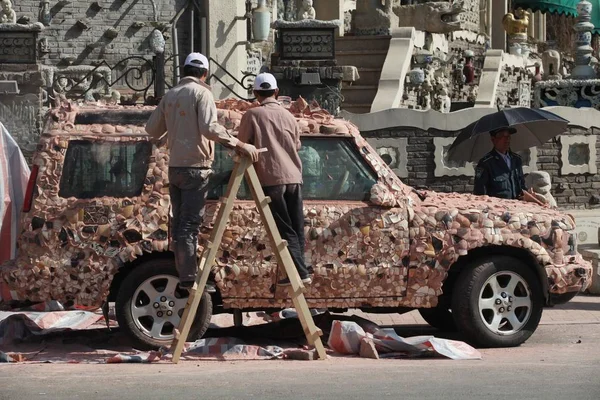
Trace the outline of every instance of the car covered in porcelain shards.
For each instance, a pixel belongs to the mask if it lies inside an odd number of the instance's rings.
[[[360,309],[369,312],[404,312],[417,308],[431,325],[445,330],[456,329],[474,345],[499,347],[520,345],[537,329],[544,306],[567,301],[590,284],[592,268],[577,252],[572,216],[528,203],[464,194],[418,191],[402,183],[351,123],[336,119],[313,104],[281,98],[285,106],[295,115],[303,130],[301,156],[303,162],[306,247],[306,259],[315,275],[305,294],[310,307],[334,310]],[[173,255],[169,250],[169,186],[167,170],[170,155],[165,147],[152,145],[143,129],[152,107],[88,106],[78,108],[68,105],[50,112],[35,155],[22,221],[17,258],[1,266],[0,275],[15,300],[35,302],[57,300],[68,306],[97,307],[114,300],[119,324],[140,346],[158,346],[170,343],[186,303],[187,291],[179,289]],[[292,306],[286,289],[275,285],[282,275],[247,187],[243,186],[231,217],[211,277],[213,288],[204,294],[191,335],[198,338],[207,329],[212,313],[239,310],[274,310]],[[200,235],[198,255],[208,238],[233,167],[231,153],[217,145],[208,204]],[[244,111],[256,104],[226,99],[218,103],[220,123],[235,133]]]

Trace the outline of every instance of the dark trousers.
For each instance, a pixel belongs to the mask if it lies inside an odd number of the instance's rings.
[[[176,266],[181,281],[195,281],[198,268],[197,254],[199,230],[203,219],[208,188],[209,177],[211,173],[211,169],[197,168],[173,167],[169,169],[169,188],[172,208],[171,229],[171,234]]]
[[[288,245],[288,249],[301,279],[309,276],[309,272],[306,266],[304,256],[305,243],[303,203],[302,194],[302,186],[298,184],[292,184],[288,185],[282,185],[263,187],[264,194],[271,198],[270,208],[282,239],[287,241]]]

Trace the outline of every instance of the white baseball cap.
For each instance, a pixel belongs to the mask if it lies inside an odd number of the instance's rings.
[[[254,90],[259,91],[264,91],[273,90],[278,88],[276,78],[272,74],[268,73],[262,73],[257,75],[254,82]]]
[[[200,53],[194,52],[195,53],[190,53],[186,58],[184,65],[185,66],[191,66],[199,68],[209,69],[209,62],[207,58],[207,57]]]

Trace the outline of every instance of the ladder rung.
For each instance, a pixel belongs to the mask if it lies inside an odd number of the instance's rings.
[[[280,251],[283,251],[287,246],[288,248],[288,244],[287,241],[283,240],[277,245],[279,246],[277,246]]]
[[[229,198],[226,197],[222,197],[219,199],[219,203],[223,204],[223,205],[227,203],[227,199]]]
[[[265,196],[263,200],[263,202],[267,205],[271,203],[272,201],[270,197],[269,196]]]

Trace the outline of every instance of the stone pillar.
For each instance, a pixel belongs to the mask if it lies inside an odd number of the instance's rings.
[[[486,33],[490,40],[490,42],[492,38],[493,22],[494,24],[493,15],[493,9],[492,0],[485,0],[487,1],[486,10],[487,19],[486,17],[487,24],[486,22],[487,28]]]
[[[592,36],[591,31],[595,28],[591,21],[592,3],[586,0],[581,0],[577,5],[578,14],[577,21],[573,28],[577,33],[575,44],[576,44],[575,51],[576,55],[575,60],[576,65],[572,72],[571,77],[574,79],[592,79],[596,77],[595,69],[590,64],[593,50],[591,46]]]
[[[493,49],[498,49],[506,51],[506,33],[503,26],[502,21],[503,17],[508,11],[507,5],[507,1],[503,0],[490,1],[492,8],[492,18],[491,22],[492,26],[491,45]]]
[[[546,41],[546,15],[541,13],[542,12],[538,11],[535,13],[534,20],[535,26],[534,37],[536,40],[544,42]]]
[[[316,12],[316,18],[319,20],[324,20],[326,21],[331,20],[344,20],[344,8],[345,0],[329,0],[323,1],[315,0],[313,6]],[[340,37],[344,35],[344,29],[337,29],[337,33]]]
[[[246,44],[247,38],[245,14],[245,0],[231,0],[227,1],[217,0],[206,0],[206,11],[208,18],[208,47],[207,56],[214,59],[233,75],[239,79],[243,78],[240,72],[247,70],[247,61]],[[227,86],[226,87],[214,79],[210,81],[215,99],[222,99],[233,96],[231,92],[227,87],[229,87],[238,94],[245,95],[245,90],[213,63],[211,63],[211,73],[219,77]]]
[[[529,22],[528,29],[527,33],[528,37],[535,37],[535,33],[536,21],[533,11],[530,9],[526,10],[531,14],[532,17],[531,17]]]

